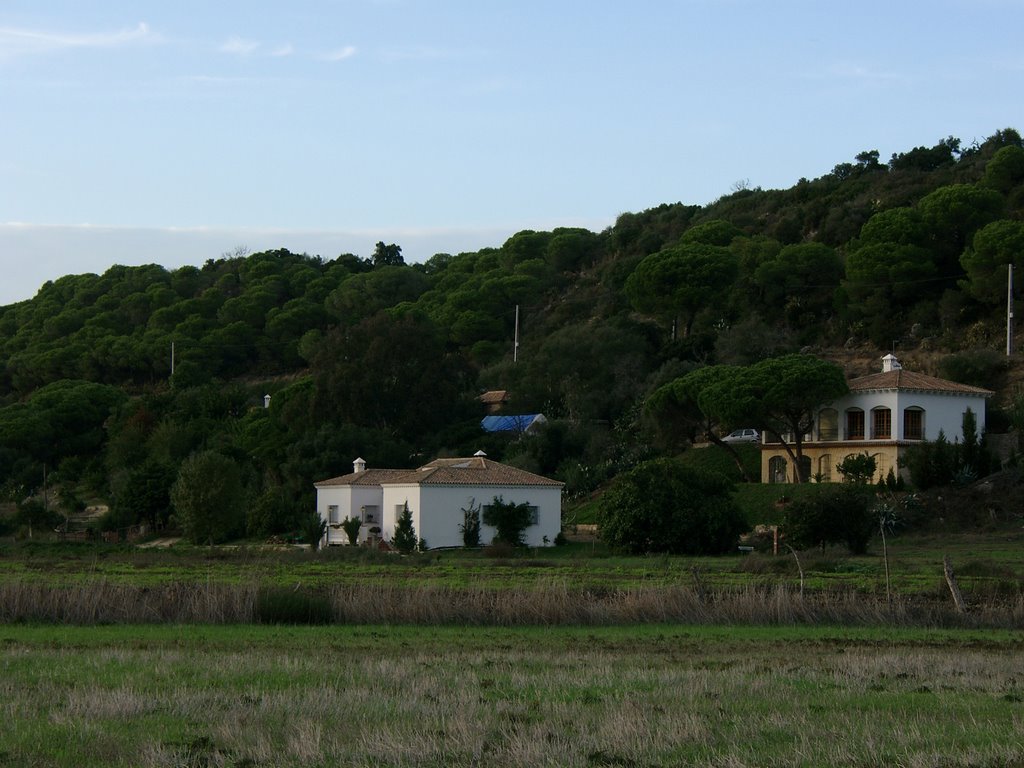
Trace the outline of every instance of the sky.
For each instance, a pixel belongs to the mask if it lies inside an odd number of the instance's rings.
[[[369,257],[377,240],[401,244],[407,261],[501,245],[515,231],[579,225],[599,232],[619,216],[669,202],[704,205],[743,185],[771,190],[823,175],[863,150],[878,149],[882,158],[953,135],[967,146],[1009,126],[1024,131],[1024,0],[773,0],[431,0],[150,1],[144,0],[0,0],[0,305],[28,299],[48,280],[125,264],[198,265],[239,249],[281,248],[332,258],[346,251]]]

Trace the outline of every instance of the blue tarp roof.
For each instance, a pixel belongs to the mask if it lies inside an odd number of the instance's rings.
[[[525,432],[537,419],[541,417],[541,414],[528,414],[526,415],[492,415],[484,417],[481,421],[481,426],[484,431],[489,432]]]

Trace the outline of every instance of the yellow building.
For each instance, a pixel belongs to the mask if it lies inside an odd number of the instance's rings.
[[[890,469],[900,474],[899,462],[908,447],[926,440],[935,440],[941,431],[950,442],[963,440],[962,428],[963,416],[969,408],[975,415],[979,434],[985,429],[985,404],[992,391],[905,370],[893,354],[882,358],[882,372],[850,380],[848,394],[818,409],[812,431],[803,437],[803,462],[808,476],[821,482],[841,481],[835,467],[849,456],[866,452],[876,459],[876,480],[885,478]],[[782,445],[764,435],[761,456],[761,476],[763,482],[776,483],[793,482],[798,478],[791,457]],[[787,436],[786,443],[792,446],[792,440]]]

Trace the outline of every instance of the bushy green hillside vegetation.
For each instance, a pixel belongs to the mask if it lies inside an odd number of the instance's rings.
[[[1009,128],[969,148],[953,137],[893,155],[887,164],[871,149],[815,180],[802,179],[788,190],[740,189],[703,208],[676,203],[622,216],[602,233],[573,228],[520,232],[498,247],[405,265],[398,245],[379,243],[369,259],[347,254],[330,259],[281,250],[211,259],[200,267],[113,267],[102,275],[70,275],[45,285],[32,300],[0,308],[0,483],[8,500],[21,501],[40,488],[45,469],[68,509],[89,500],[112,503],[111,525],[168,521],[170,491],[186,458],[199,451],[214,451],[236,464],[247,496],[246,533],[257,537],[296,527],[312,507],[312,481],[345,472],[358,454],[372,466],[413,466],[436,454],[477,451],[565,480],[569,496],[582,495],[641,460],[678,451],[679,441],[647,424],[641,405],[656,388],[706,363],[749,363],[802,348],[863,344],[923,348],[946,353],[1000,346],[1006,263],[1024,268],[1024,141]],[[511,391],[511,412],[544,412],[551,425],[526,441],[482,434],[476,394],[491,388]],[[517,306],[522,321],[518,363],[511,356]]]

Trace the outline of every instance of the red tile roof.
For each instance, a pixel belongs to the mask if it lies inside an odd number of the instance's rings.
[[[874,390],[894,390],[929,392],[948,394],[960,394],[975,395],[987,397],[993,395],[992,391],[978,387],[963,384],[903,369],[873,374],[851,380],[848,384],[851,392],[860,392]]]
[[[320,481],[315,483],[315,487],[356,486],[378,485],[394,477],[403,476],[413,470],[406,469],[366,469],[366,470]]]
[[[467,485],[507,486],[562,487],[564,483],[481,457],[437,459],[415,470],[371,469],[314,483],[316,487],[354,486],[397,484],[442,485],[462,486]]]
[[[563,487],[563,483],[482,457],[436,459],[414,471],[407,472],[403,476],[383,481],[388,484],[451,485],[487,485]]]

